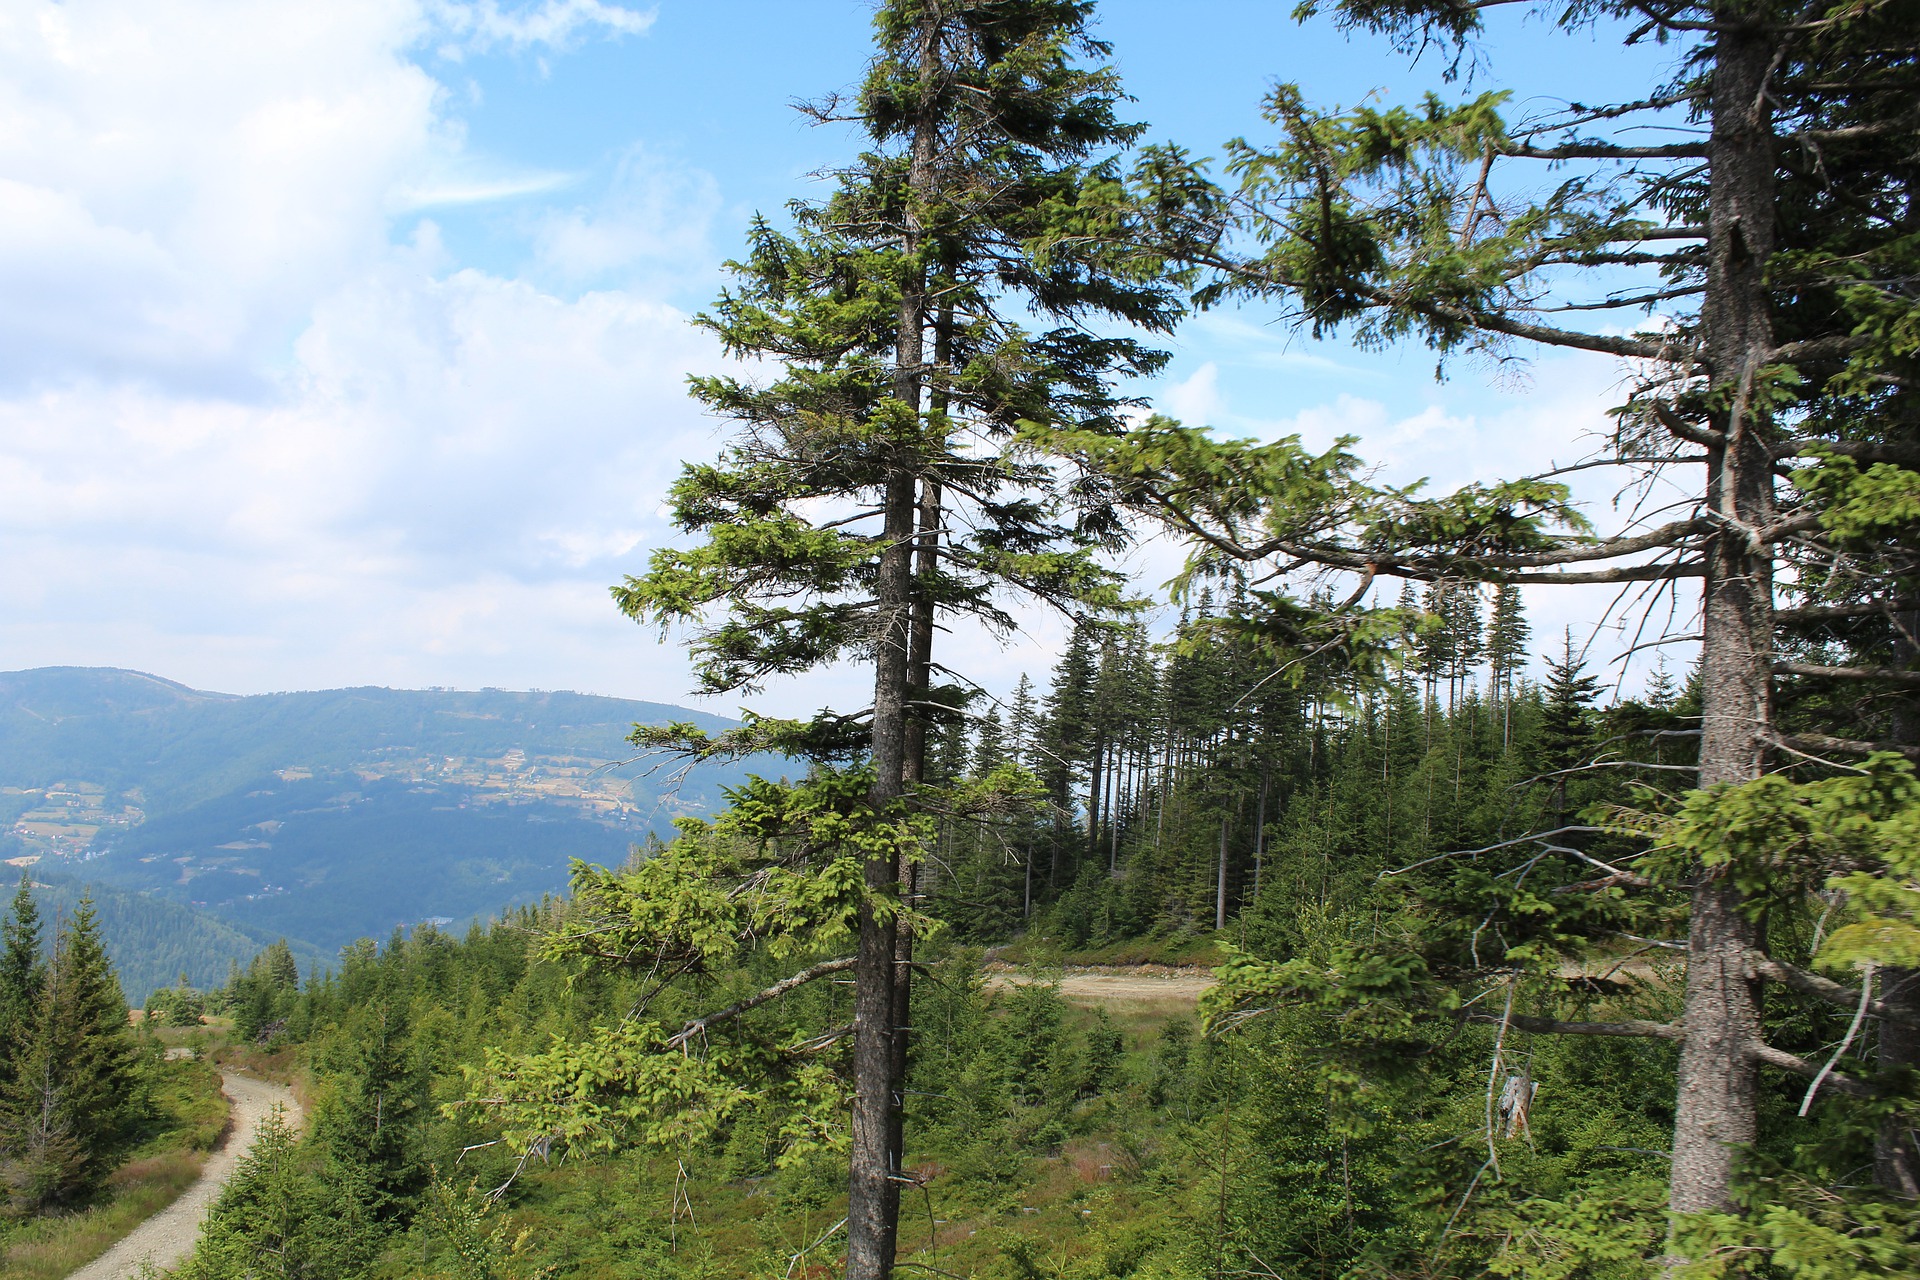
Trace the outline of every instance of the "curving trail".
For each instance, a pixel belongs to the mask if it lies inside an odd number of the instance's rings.
[[[297,1127],[302,1111],[288,1088],[236,1072],[222,1071],[223,1090],[232,1102],[230,1131],[224,1143],[209,1156],[200,1176],[177,1200],[145,1221],[99,1258],[71,1274],[68,1280],[136,1280],[147,1260],[162,1271],[183,1262],[192,1250],[206,1213],[254,1141],[260,1126],[276,1104],[284,1108],[289,1123]]]

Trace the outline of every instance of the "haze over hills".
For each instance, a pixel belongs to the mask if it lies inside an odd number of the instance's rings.
[[[653,762],[634,762],[626,738],[633,724],[689,721],[716,729],[732,721],[664,704],[560,692],[355,689],[245,696],[198,691],[146,673],[102,668],[43,668],[0,674],[0,857],[53,879],[93,882],[211,916],[203,950],[252,952],[260,938],[286,935],[310,955],[330,955],[351,940],[426,921],[453,927],[563,888],[570,858],[615,864],[650,833],[667,833],[675,816],[710,812],[746,766],[701,766],[679,780]],[[144,926],[145,941],[108,935],[118,953],[156,947],[167,928],[187,929],[184,915]],[[147,965],[131,953],[118,959],[132,996]]]

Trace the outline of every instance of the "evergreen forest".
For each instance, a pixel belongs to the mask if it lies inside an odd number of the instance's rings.
[[[1145,140],[1088,0],[882,0],[863,81],[802,111],[855,141],[810,197],[758,218],[701,326],[743,363],[689,385],[723,427],[718,457],[685,465],[666,500],[680,538],[612,588],[613,608],[689,647],[702,693],[745,696],[835,666],[872,692],[811,717],[636,725],[631,743],[684,767],[784,758],[614,866],[576,861],[567,891],[454,935],[426,926],[353,943],[311,979],[280,943],[209,991],[182,981],[147,1002],[182,1045],[298,1084],[307,1122],[271,1124],[215,1207],[182,1277],[981,1277],[993,1280],[1757,1277],[1810,1280],[1920,1275],[1920,562],[1920,83],[1920,8],[1903,0],[1513,0],[1551,28],[1671,49],[1665,76],[1594,103],[1525,104],[1466,79],[1489,5],[1448,0],[1341,0],[1301,6],[1435,83],[1336,107],[1278,81],[1263,106],[1269,133],[1202,154]],[[1436,490],[1386,483],[1366,440],[1241,439],[1157,414],[1147,389],[1184,322],[1220,307],[1251,307],[1300,333],[1428,353],[1454,378],[1561,350],[1619,362],[1611,431],[1581,464],[1645,500],[1583,505],[1566,472]],[[97,1100],[127,1097],[137,1054],[83,907],[43,968],[26,895],[10,917],[5,998],[15,1020],[0,1148],[14,1221],[84,1200],[135,1122]],[[1059,659],[1000,694],[969,670],[971,637],[1011,637],[1040,615],[1070,620]],[[1171,539],[1185,559],[1164,587],[1116,568],[1145,537]],[[1583,628],[1538,628],[1542,600],[1618,592]]]

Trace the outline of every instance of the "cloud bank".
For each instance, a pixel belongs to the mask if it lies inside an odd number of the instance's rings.
[[[643,287],[589,287],[649,259],[711,257],[704,238],[718,204],[708,177],[630,155],[603,200],[576,199],[533,216],[527,278],[486,272],[453,260],[432,223],[401,219],[424,205],[568,193],[564,175],[500,172],[466,149],[454,95],[431,70],[467,53],[559,53],[590,40],[645,35],[652,13],[596,0],[265,3],[200,0],[80,0],[10,5],[0,17],[0,598],[0,668],[68,662],[142,666],[202,686],[245,692],[296,683],[531,684],[666,696],[684,686],[680,655],[654,646],[611,611],[605,589],[664,533],[655,508],[681,457],[711,451],[712,427],[684,397],[684,375],[718,360],[680,311]]]

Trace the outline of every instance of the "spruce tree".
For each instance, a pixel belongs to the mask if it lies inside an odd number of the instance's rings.
[[[0,934],[0,1089],[12,1077],[16,1053],[33,1039],[33,1022],[40,1004],[46,969],[41,954],[41,926],[28,875],[23,872]]]
[[[705,543],[656,555],[648,572],[615,589],[619,605],[635,619],[696,625],[693,649],[706,691],[745,689],[849,656],[871,663],[874,699],[865,712],[733,739],[743,749],[781,748],[822,757],[864,756],[873,820],[898,822],[923,775],[926,722],[951,713],[957,693],[933,687],[935,633],[966,617],[1004,631],[1013,621],[997,600],[1014,590],[1084,613],[1123,605],[1116,577],[1097,563],[1125,534],[1096,477],[1066,471],[1050,453],[1057,432],[1114,433],[1125,426],[1115,380],[1158,369],[1165,357],[1110,329],[1166,329],[1180,308],[1156,258],[1105,234],[1134,220],[1114,158],[1140,131],[1118,119],[1119,86],[1088,26],[1092,5],[1064,0],[889,0],[876,15],[876,56],[855,99],[818,105],[815,117],[857,123],[871,149],[843,171],[825,202],[793,204],[791,232],[759,219],[733,285],[702,320],[734,354],[778,362],[783,371],[764,384],[727,376],[694,379],[694,394],[741,429],[718,464],[689,467],[672,492],[675,522]],[[912,866],[871,852],[865,865],[855,984],[849,1278],[874,1280],[890,1270],[899,1181],[896,1093],[909,955],[895,902]],[[678,732],[643,739],[709,753],[714,745]]]
[[[16,1193],[33,1207],[73,1201],[91,1191],[113,1167],[140,1112],[137,1049],[128,1026],[128,1009],[101,941],[91,898],[84,898],[57,935],[28,1038],[22,1042],[13,1076],[0,1097],[0,1145],[6,1152]]]
[[[1591,709],[1599,694],[1600,679],[1585,671],[1585,657],[1573,648],[1570,629],[1564,633],[1561,655],[1542,657],[1548,672],[1542,688],[1544,707],[1540,730],[1541,762],[1547,770],[1563,770],[1579,762],[1584,747],[1592,739],[1593,729]]]
[[[383,995],[353,1011],[317,1063],[332,1090],[314,1122],[314,1137],[328,1154],[330,1168],[342,1172],[341,1184],[356,1187],[373,1221],[391,1223],[405,1215],[414,1196],[426,1186],[426,1172],[419,1161],[418,1136],[427,1103],[426,1079],[415,1059],[405,1011],[391,997]]]
[[[1499,706],[1503,749],[1511,745],[1511,704],[1516,674],[1524,664],[1530,632],[1519,587],[1507,582],[1495,585],[1486,641],[1487,656],[1490,667],[1490,696]]]

